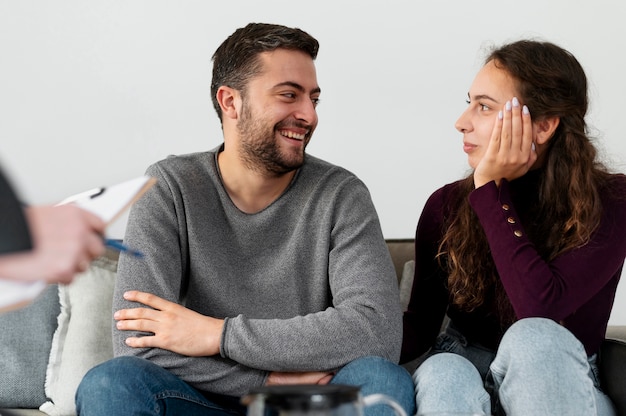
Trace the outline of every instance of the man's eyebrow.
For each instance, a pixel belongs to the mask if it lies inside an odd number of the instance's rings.
[[[274,88],[277,88],[287,86],[294,88],[302,92],[306,92],[305,88],[301,85],[295,82],[290,81],[286,81],[275,85]],[[312,94],[321,93],[321,88],[319,87],[315,87],[310,93]]]

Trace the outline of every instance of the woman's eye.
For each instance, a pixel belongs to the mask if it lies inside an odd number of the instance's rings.
[[[484,104],[479,104],[481,112],[482,111],[486,111],[490,110],[490,107]]]

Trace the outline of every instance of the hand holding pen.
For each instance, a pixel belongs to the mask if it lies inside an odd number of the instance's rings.
[[[107,188],[103,187],[98,187],[69,197],[60,202],[58,205],[63,205],[75,203],[80,204],[82,202],[96,199],[106,194]],[[125,245],[119,240],[104,238],[104,243],[106,247],[119,251],[121,253],[125,253],[137,257],[143,257],[142,253]]]
[[[24,208],[32,241],[32,248],[25,251],[3,255],[0,264],[0,274],[3,278],[21,281],[32,281],[39,280],[49,283],[70,283],[77,273],[85,271],[89,266],[92,260],[104,253],[104,243],[102,238],[106,225],[99,217],[75,206],[33,206]]]
[[[143,257],[143,253],[137,250],[131,248],[121,242],[121,241],[113,239],[105,239],[104,241],[106,247],[113,249],[125,254],[131,255],[134,257],[141,258]]]

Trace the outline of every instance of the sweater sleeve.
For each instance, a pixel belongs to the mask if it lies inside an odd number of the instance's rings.
[[[498,188],[493,181],[473,191],[470,195],[470,203],[477,215],[486,234],[497,270],[518,318],[533,317],[545,317],[559,322],[572,314],[604,288],[621,269],[626,253],[626,241],[623,237],[623,231],[626,227],[626,206],[624,200],[607,199],[604,209],[604,215],[598,229],[593,234],[587,244],[564,253],[549,262],[543,260],[527,236],[512,201],[509,182],[503,180]],[[618,195],[624,195],[624,185],[616,190]]]
[[[31,239],[26,219],[24,213],[23,207],[9,183],[6,177],[0,171],[0,254],[5,254],[32,249]]]

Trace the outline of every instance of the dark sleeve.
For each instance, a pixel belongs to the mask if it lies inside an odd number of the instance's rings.
[[[559,322],[572,314],[604,288],[622,267],[626,253],[626,240],[623,235],[626,224],[626,203],[622,200],[605,200],[604,215],[598,229],[593,233],[589,242],[584,245],[568,251],[547,262],[542,259],[532,243],[527,237],[511,198],[509,182],[503,180],[499,188],[492,182],[473,191],[470,195],[470,203],[477,215],[485,231],[498,273],[518,318],[535,317],[545,317]],[[622,184],[613,189],[615,195],[624,195],[626,187]]]
[[[440,330],[446,311],[449,297],[446,287],[446,272],[440,267],[437,255],[442,235],[445,187],[433,193],[426,203],[418,222],[415,241],[415,269],[414,278],[409,305],[403,316],[403,342],[400,362],[404,363],[412,360],[420,356],[431,348]]]
[[[32,247],[30,235],[24,214],[23,207],[3,173],[0,170],[0,254],[5,254],[20,251],[27,250]]]

